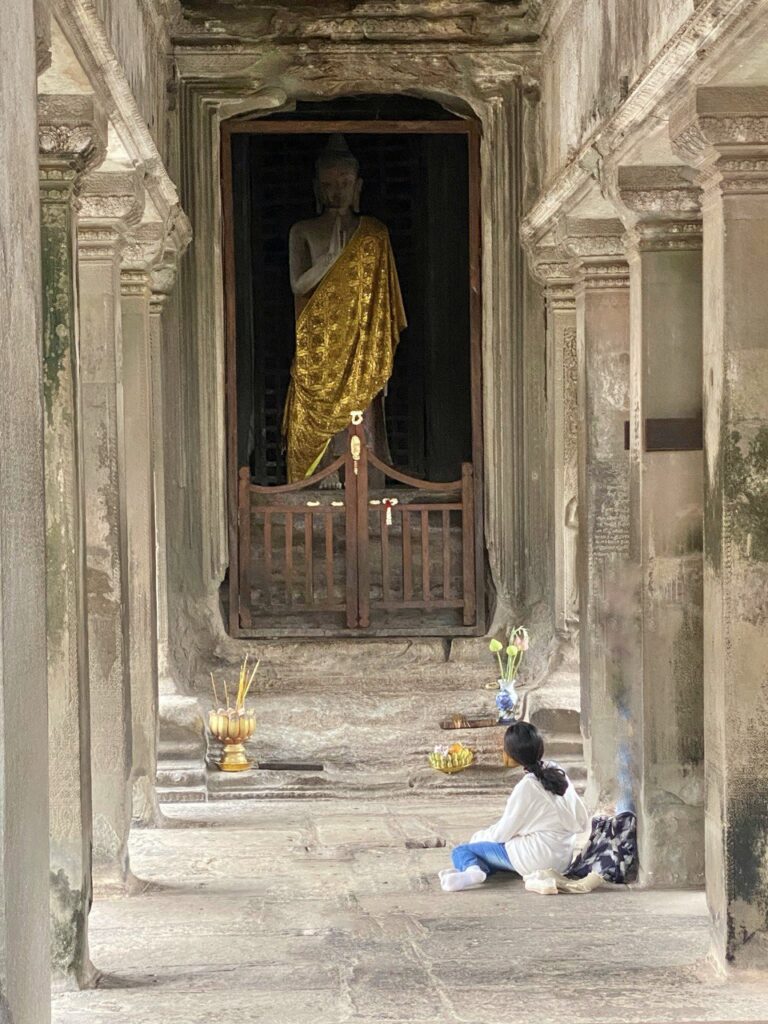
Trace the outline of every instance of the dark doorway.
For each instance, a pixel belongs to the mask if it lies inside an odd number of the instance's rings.
[[[382,133],[351,134],[348,141],[360,164],[364,185],[361,210],[387,224],[392,241],[409,324],[401,339],[386,401],[387,429],[393,464],[404,472],[434,480],[454,480],[472,453],[470,366],[468,140],[466,134]],[[288,275],[288,232],[294,222],[314,215],[312,179],[315,159],[327,141],[327,134],[269,132],[232,135],[232,190],[236,285],[237,359],[237,465],[248,465],[258,484],[278,485],[286,482],[280,427],[294,347],[294,310]]]
[[[475,124],[447,113],[435,103],[405,98],[357,97],[328,103],[304,103],[295,111],[262,119],[232,119],[222,129],[230,503],[230,628],[234,635],[263,635],[265,629],[296,635],[337,633],[364,626],[364,614],[352,625],[350,592],[368,595],[379,612],[370,628],[377,633],[439,634],[483,631],[479,262],[479,140]],[[288,240],[291,225],[314,214],[313,167],[331,132],[342,132],[359,162],[364,185],[360,212],[380,219],[389,229],[408,320],[398,348],[386,399],[386,420],[391,459],[384,492],[360,491],[356,502],[378,508],[376,528],[390,536],[400,568],[358,566],[355,584],[349,557],[362,536],[374,536],[363,512],[353,518],[343,502],[313,491],[318,481],[287,486],[280,427],[295,346],[294,302],[290,287]],[[339,563],[341,578],[326,571],[322,592],[315,577],[317,550],[322,541],[329,565]],[[460,551],[462,598],[450,576],[457,559],[433,565],[440,548]],[[423,554],[413,559],[409,524],[419,512]],[[460,483],[465,499],[446,498],[446,509],[433,507],[441,492],[456,494]],[[305,587],[301,599],[294,587],[300,557]],[[411,571],[420,575],[418,597],[411,593]],[[390,501],[403,506],[394,517],[383,511]],[[330,518],[344,519],[348,526],[334,532]],[[398,596],[387,597],[389,573]],[[478,591],[476,609],[465,597]],[[346,625],[337,615],[346,602]],[[286,518],[275,532],[275,514]],[[409,507],[401,488],[411,488]],[[440,587],[429,575],[442,572]],[[346,572],[346,599],[340,590]]]

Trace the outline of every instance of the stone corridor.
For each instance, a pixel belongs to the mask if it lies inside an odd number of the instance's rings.
[[[768,1018],[768,981],[719,981],[707,963],[708,923],[702,891],[600,890],[587,896],[547,898],[526,894],[517,881],[495,878],[481,890],[455,895],[441,893],[435,876],[448,854],[435,843],[454,843],[495,815],[504,797],[443,793],[366,802],[338,800],[264,800],[166,807],[166,828],[133,832],[131,847],[132,868],[143,884],[140,896],[97,899],[91,917],[91,955],[102,974],[98,989],[54,996],[54,1024],[207,1024],[212,1021],[262,1021],[266,1024],[459,1024],[602,1024],[764,1021]]]

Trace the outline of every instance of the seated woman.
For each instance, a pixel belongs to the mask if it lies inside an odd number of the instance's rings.
[[[440,872],[441,888],[446,891],[458,891],[482,884],[490,874],[500,871],[515,872],[526,880],[526,888],[544,894],[556,894],[557,888],[552,878],[542,877],[541,872],[565,873],[571,864],[579,838],[590,826],[590,816],[565,772],[553,763],[544,763],[544,741],[535,726],[525,722],[516,722],[507,729],[504,739],[504,750],[510,763],[523,767],[525,774],[510,795],[504,813],[498,822],[474,834],[468,844],[457,846],[452,852],[453,867]]]

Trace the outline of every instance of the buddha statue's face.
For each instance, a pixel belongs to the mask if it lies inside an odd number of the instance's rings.
[[[351,161],[340,161],[336,163],[330,163],[320,167],[317,174],[316,186],[318,197],[323,208],[343,213],[355,208],[360,182],[355,164]]]

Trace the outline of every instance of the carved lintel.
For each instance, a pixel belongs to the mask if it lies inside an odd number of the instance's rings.
[[[74,94],[55,95],[42,93],[38,98],[38,129],[40,164],[41,172],[59,169],[70,169],[80,175],[101,163],[106,153],[107,131],[107,120],[90,95]]]

